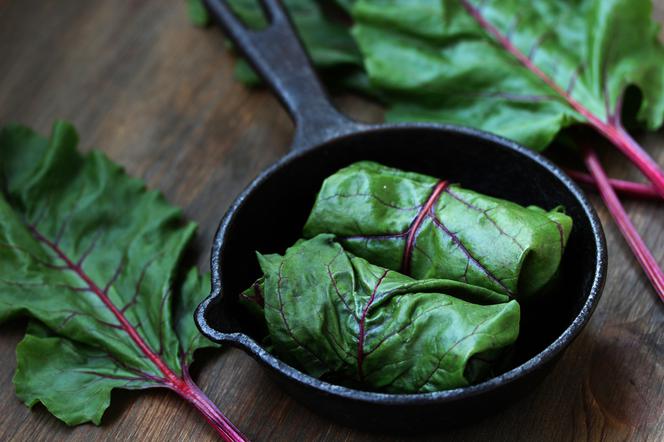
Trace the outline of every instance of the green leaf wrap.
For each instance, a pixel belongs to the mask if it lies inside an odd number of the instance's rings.
[[[369,263],[344,251],[331,235],[319,235],[312,239],[299,241],[282,255],[258,256],[265,276],[243,294],[244,302],[256,302],[258,296],[264,304],[264,314],[274,352],[282,359],[316,377],[324,376],[339,383],[395,393],[410,393],[436,391],[469,385],[486,377],[490,372],[493,360],[515,341],[518,335],[520,310],[517,301],[489,304],[505,297],[490,290],[454,281],[437,279],[417,280]]]
[[[325,180],[304,228],[304,236],[310,238],[322,233],[334,233],[346,250],[375,264],[407,274],[415,279],[434,278],[450,279],[484,287],[511,296],[526,297],[538,292],[555,277],[572,225],[572,219],[557,208],[547,212],[537,206],[524,207],[509,201],[491,197],[420,174],[402,171],[371,162],[358,162],[339,171]]]

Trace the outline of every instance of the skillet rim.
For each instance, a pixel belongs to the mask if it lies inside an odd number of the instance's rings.
[[[322,393],[345,399],[381,405],[421,405],[447,403],[487,393],[510,384],[531,373],[541,369],[569,346],[588,322],[598,303],[605,284],[607,269],[607,246],[602,226],[594,208],[578,185],[555,164],[540,154],[513,141],[495,134],[468,127],[446,124],[416,123],[390,123],[367,125],[353,125],[329,136],[326,141],[304,149],[293,150],[259,173],[233,202],[221,220],[214,237],[210,260],[212,280],[211,292],[199,305],[194,314],[195,323],[204,336],[217,343],[226,343],[243,350],[259,362],[291,380]],[[504,373],[477,384],[453,389],[427,393],[399,394],[364,391],[329,383],[310,376],[283,362],[266,350],[244,332],[223,333],[210,326],[205,317],[208,307],[215,299],[223,297],[219,266],[219,258],[225,238],[238,210],[250,193],[283,166],[311,151],[333,142],[364,133],[407,129],[417,129],[434,130],[477,137],[499,148],[510,150],[537,163],[557,178],[579,203],[590,225],[595,248],[595,266],[592,284],[581,310],[561,334],[542,351],[521,364]]]

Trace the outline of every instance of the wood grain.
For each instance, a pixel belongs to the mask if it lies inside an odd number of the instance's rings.
[[[216,224],[237,193],[263,168],[287,152],[293,125],[268,91],[246,89],[232,79],[232,61],[218,31],[194,29],[186,20],[183,1],[131,0],[0,0],[0,124],[13,121],[27,124],[46,134],[55,118],[71,120],[79,129],[84,150],[96,145],[133,175],[146,179],[150,187],[162,190],[171,202],[185,208],[186,216],[201,223],[196,247],[204,268]],[[593,197],[606,228],[610,257],[610,271],[604,296],[592,320],[542,386],[514,406],[473,426],[425,435],[423,440],[660,440],[664,434],[664,310],[599,200]],[[24,331],[23,321],[1,326],[0,351],[5,355],[0,362],[0,440],[215,440],[215,435],[192,409],[166,391],[116,392],[102,426],[65,427],[40,405],[29,411],[14,395],[11,379],[15,366],[14,348]],[[310,412],[276,388],[252,359],[237,350],[207,353],[195,370],[202,388],[250,438],[258,441],[289,440],[362,440],[383,441],[400,440],[388,434],[368,434],[339,426]],[[624,204],[660,263],[664,263],[664,204],[631,201]],[[381,109],[350,97],[338,97],[341,107],[360,119],[380,120]],[[638,174],[617,154],[605,154],[610,175],[638,179]],[[664,136],[662,132],[638,137],[660,164],[664,164]],[[656,0],[656,16],[664,22],[664,0]]]

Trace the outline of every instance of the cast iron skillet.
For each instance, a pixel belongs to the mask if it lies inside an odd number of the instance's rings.
[[[288,19],[277,0],[265,0],[262,4],[270,24],[265,30],[255,31],[245,29],[232,14],[223,0],[207,0],[207,7],[296,121],[296,130],[291,152],[259,175],[234,202],[220,223],[211,252],[212,294],[198,307],[195,318],[201,332],[211,340],[241,348],[258,361],[285,390],[311,409],[334,418],[344,424],[379,429],[414,429],[460,423],[503,408],[537,384],[589,320],[602,291],[606,272],[606,247],[602,229],[595,212],[582,192],[558,167],[539,155],[509,140],[473,129],[448,125],[420,124],[395,124],[365,125],[349,120],[330,104]],[[237,295],[260,275],[254,251],[282,253],[300,237],[301,230],[323,180],[340,168],[360,160],[369,160],[458,182],[474,190],[527,205],[534,204],[550,209],[562,204],[575,222],[562,263],[560,283],[549,298],[531,306],[522,305],[522,326],[513,365],[508,371],[483,383],[464,388],[425,394],[387,394],[350,389],[313,378],[282,362],[262,348],[260,331],[236,304]]]

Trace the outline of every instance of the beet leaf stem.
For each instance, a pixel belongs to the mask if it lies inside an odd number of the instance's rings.
[[[590,111],[583,103],[572,97],[571,93],[558,84],[546,73],[526,54],[519,49],[510,38],[508,34],[503,33],[486,18],[479,7],[475,6],[468,0],[460,0],[462,5],[484,30],[491,36],[508,52],[513,56],[527,69],[537,76],[546,84],[572,108],[586,119],[587,123],[606,138],[632,162],[649,179],[660,196],[664,199],[664,171],[632,137],[624,129],[620,121],[621,105],[622,100],[618,100],[615,109],[609,109],[607,104],[606,116],[602,117]]]
[[[600,195],[610,212],[623,236],[646,274],[650,280],[657,294],[662,302],[664,302],[664,273],[648,248],[640,236],[629,218],[609,181],[607,176],[595,152],[589,146],[583,146],[583,152],[584,162],[590,173],[593,177],[599,190]]]
[[[664,200],[652,185],[624,180],[609,178],[608,181],[616,193],[622,196],[648,200]],[[570,169],[565,169],[565,172],[578,183],[590,186],[597,190],[598,187],[596,182],[592,175],[581,171]]]
[[[194,406],[225,442],[250,442],[199,388],[193,381],[189,375],[187,369],[183,368],[184,373],[183,378],[179,378],[177,382],[168,386],[184,399]]]

